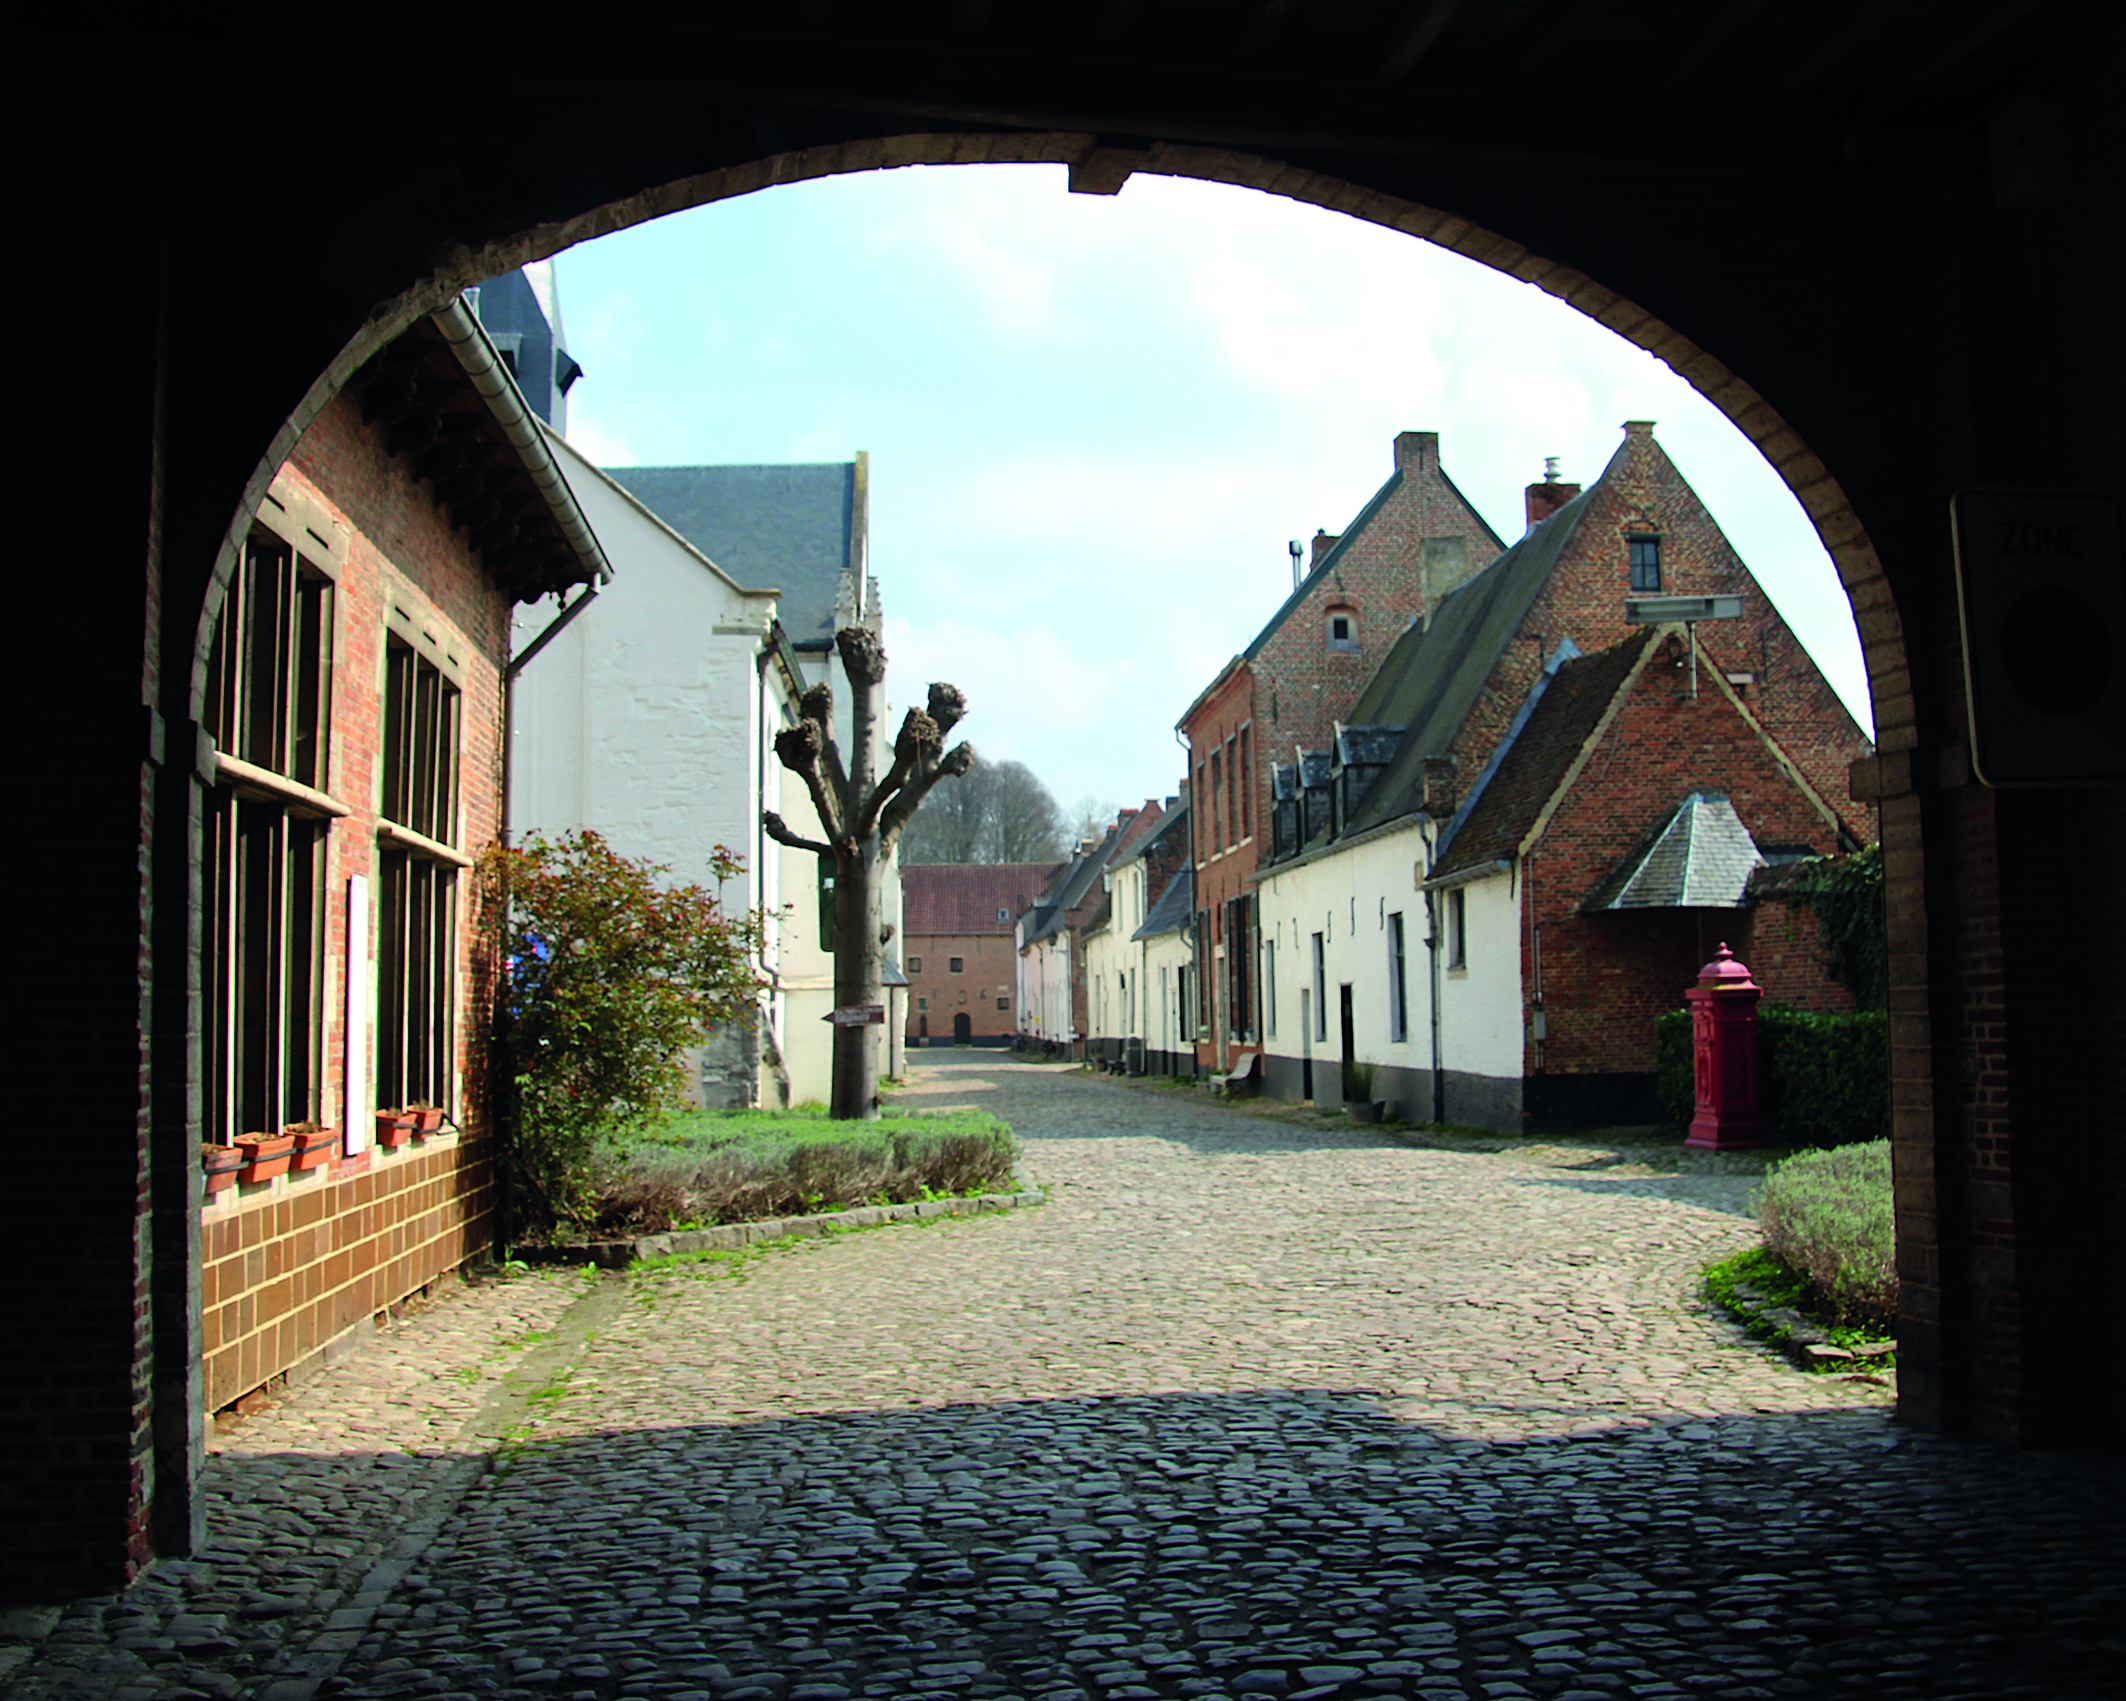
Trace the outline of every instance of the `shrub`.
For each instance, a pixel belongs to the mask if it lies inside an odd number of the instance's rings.
[[[623,1154],[613,1161],[586,1222],[600,1233],[657,1233],[681,1223],[736,1223],[878,1202],[896,1203],[1008,1186],[1018,1146],[1009,1126],[981,1111],[918,1117],[889,1115],[873,1122],[832,1121],[824,1112],[694,1112],[665,1129],[637,1128],[622,1135]]]
[[[1828,1015],[1765,1004],[1758,1010],[1760,1103],[1768,1132],[1778,1141],[1799,1145],[1833,1145],[1888,1137],[1889,1124],[1887,1016],[1878,1010]],[[1656,1018],[1656,1091],[1663,1114],[1684,1122],[1692,1116],[1695,1100],[1691,1013],[1687,1010],[1665,1012]]]
[[[1897,1302],[1889,1141],[1878,1140],[1831,1149],[1798,1153],[1772,1168],[1752,1198],[1768,1252],[1803,1280],[1819,1305],[1835,1322],[1889,1332],[1894,1326]]]
[[[520,847],[492,847],[481,860],[481,875],[507,912],[504,987],[495,1038],[510,1099],[505,1111],[503,1160],[513,1210],[524,1227],[582,1216],[592,1208],[598,1150],[618,1121],[656,1122],[680,1104],[684,1080],[681,1053],[708,1025],[751,1015],[759,981],[752,966],[763,944],[759,917],[725,913],[717,896],[699,885],[660,885],[664,865],[620,857],[593,831],[553,841],[535,838]],[[718,880],[738,874],[741,861],[719,847],[710,864]]]

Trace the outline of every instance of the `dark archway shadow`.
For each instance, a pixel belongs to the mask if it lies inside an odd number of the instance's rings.
[[[329,1694],[810,1695],[939,1691],[976,1695],[1824,1696],[2114,1696],[2126,1617],[2126,1463],[1984,1449],[1897,1430],[1880,1410],[1725,1415],[1659,1426],[1595,1411],[1574,1435],[1490,1441],[1401,1420],[1370,1390],[1338,1388],[1092,1397],[626,1428],[505,1448],[496,1463],[369,1452],[222,1456],[209,1471],[210,1539],[175,1594],[203,1633],[165,1653],[158,1677],[262,1685],[289,1662],[338,1663]],[[260,1629],[326,1590],[345,1605],[283,1628],[277,1655]],[[1471,1405],[1471,1431],[1515,1424],[1514,1410]]]

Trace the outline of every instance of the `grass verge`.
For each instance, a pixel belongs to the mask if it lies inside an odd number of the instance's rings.
[[[1773,1346],[1812,1372],[1886,1374],[1895,1370],[1894,1336],[1879,1326],[1838,1322],[1819,1309],[1809,1283],[1760,1246],[1710,1265],[1704,1275],[1704,1295],[1713,1305],[1741,1324],[1752,1338]]]

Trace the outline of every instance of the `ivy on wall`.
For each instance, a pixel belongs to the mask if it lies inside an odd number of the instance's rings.
[[[1818,919],[1824,971],[1849,989],[1862,1010],[1887,1009],[1887,952],[1881,848],[1877,845],[1844,857],[1807,859],[1788,880],[1762,893],[1767,900],[1809,909]]]

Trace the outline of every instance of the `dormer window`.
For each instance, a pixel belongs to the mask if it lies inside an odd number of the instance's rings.
[[[1633,536],[1628,539],[1629,565],[1629,589],[1634,592],[1659,592],[1662,587],[1660,555],[1660,538],[1653,536]]]
[[[1356,614],[1348,608],[1332,608],[1326,614],[1326,647],[1332,651],[1355,652],[1358,648]]]

